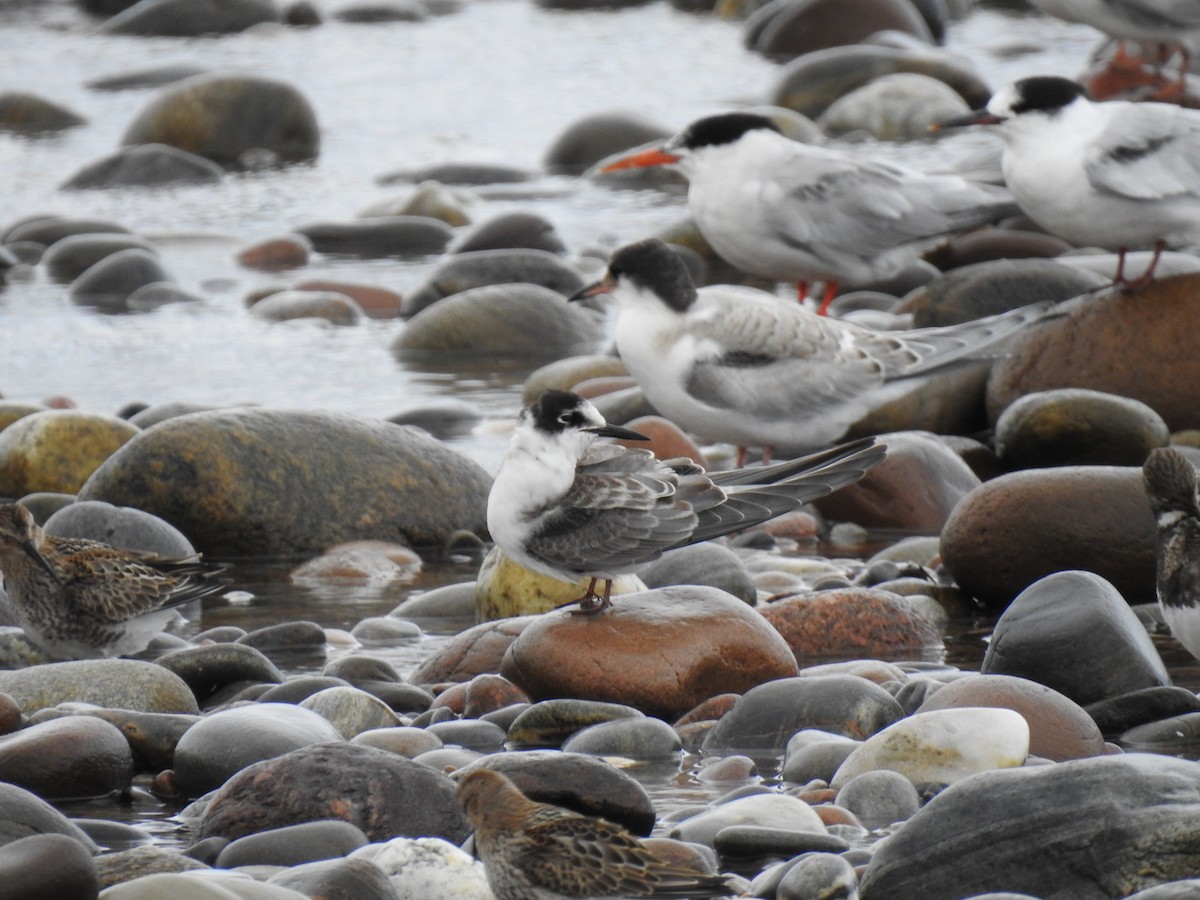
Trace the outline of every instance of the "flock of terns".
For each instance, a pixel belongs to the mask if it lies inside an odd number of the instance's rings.
[[[859,479],[886,454],[872,438],[830,448],[862,414],[946,368],[977,357],[1025,326],[1055,313],[1041,304],[950,327],[884,333],[822,315],[839,286],[885,278],[948,235],[994,220],[1014,201],[1039,227],[1076,245],[1101,247],[1119,254],[1113,284],[1132,290],[1149,283],[1164,249],[1200,252],[1200,112],[1162,102],[1092,101],[1079,83],[1042,76],[1023,79],[998,91],[984,109],[945,125],[997,127],[1004,139],[1002,166],[1007,193],[950,175],[933,176],[788,140],[768,118],[739,111],[698,120],[661,146],[631,154],[606,168],[671,165],[689,179],[688,205],[698,228],[720,256],[749,273],[799,285],[802,300],[811,282],[827,288],[819,311],[747,288],[695,287],[678,255],[659,240],[640,241],[614,252],[605,277],[578,296],[612,295],[618,307],[615,344],[656,410],[704,439],[762,448],[765,465],[715,473],[599,438],[645,439],[634,431],[607,424],[592,403],[570,392],[550,391],[524,410],[489,497],[488,526],[502,552],[525,566],[566,581],[592,580],[577,612],[595,617],[609,609],[612,577],[636,570],[665,551],[762,522]],[[0,562],[10,611],[32,641],[56,659],[124,655],[142,650],[178,605],[221,591],[220,567],[192,560],[164,561],[95,542],[47,536],[22,505],[0,505]],[[625,896],[725,896],[725,880],[658,862],[637,838],[604,821],[530,801],[502,775],[485,769],[463,776],[458,790],[498,900]],[[1165,619],[1183,645],[1200,657],[1200,506],[1195,469],[1181,452],[1168,448],[1153,451],[1142,471],[1159,530],[1158,587]],[[1180,56],[1179,92],[1187,82],[1188,38],[1200,34],[1200,4],[1192,0],[1032,0],[1042,10],[1150,47],[1156,59]],[[1153,249],[1150,267],[1133,277],[1125,271],[1125,253]],[[772,466],[771,452],[813,452]]]

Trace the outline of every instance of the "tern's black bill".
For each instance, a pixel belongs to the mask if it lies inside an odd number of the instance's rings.
[[[605,424],[606,425],[586,427],[582,430],[604,437],[614,438],[623,440],[646,441],[652,440],[644,434],[620,426]]]
[[[978,109],[963,115],[933,123],[927,127],[929,131],[936,132],[948,128],[952,128],[979,125],[994,125],[1000,122],[1000,118],[984,109]]]
[[[603,279],[582,288],[568,298],[568,303],[606,294],[611,293],[615,283],[607,274]]]

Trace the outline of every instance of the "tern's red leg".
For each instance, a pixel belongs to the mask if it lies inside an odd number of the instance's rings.
[[[835,281],[826,282],[825,291],[818,309],[817,314],[821,316],[826,316],[830,305],[837,294],[839,289],[839,283]]]
[[[809,285],[808,281],[796,281],[797,297],[799,303],[803,304],[808,297]]]
[[[735,464],[735,468],[740,469],[745,466],[748,448],[744,446],[738,446],[736,449]]]
[[[1119,280],[1114,283],[1124,286],[1127,290],[1134,292],[1144,289],[1153,281],[1155,270],[1166,247],[1165,242],[1161,240],[1156,242],[1152,259],[1144,272],[1136,278],[1131,280],[1124,277],[1123,272],[1124,256],[1122,252],[1121,263],[1118,269]]]

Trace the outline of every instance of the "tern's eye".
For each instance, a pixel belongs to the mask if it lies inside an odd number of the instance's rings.
[[[571,425],[574,421],[574,417],[572,413],[567,412],[559,415],[557,421],[563,425]]]

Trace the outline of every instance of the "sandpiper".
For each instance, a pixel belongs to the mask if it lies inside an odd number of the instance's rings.
[[[198,556],[185,559],[163,559],[95,541],[48,536],[23,505],[0,504],[0,565],[11,613],[30,640],[56,659],[98,658],[134,654],[145,648],[175,614],[173,607],[224,591],[227,583],[213,577],[225,567],[202,563]]]
[[[733,894],[725,878],[670,864],[655,856],[636,836],[608,821],[528,799],[505,775],[490,769],[478,769],[463,776],[457,788],[457,799],[474,827],[475,848],[486,869],[488,880],[497,900],[559,900],[563,898],[690,897],[727,897]]]
[[[1172,447],[1153,449],[1143,466],[1144,485],[1157,524],[1157,592],[1164,619],[1173,634],[1193,656],[1200,658],[1200,498],[1197,493],[1196,470],[1184,454]]]

